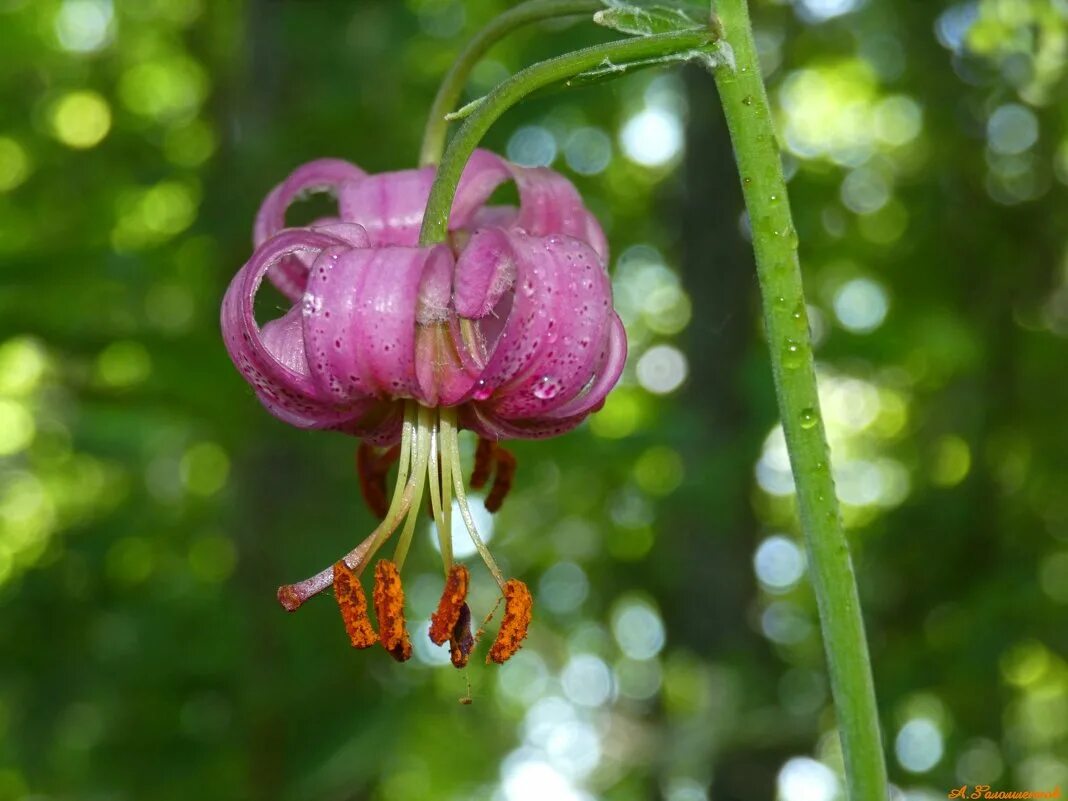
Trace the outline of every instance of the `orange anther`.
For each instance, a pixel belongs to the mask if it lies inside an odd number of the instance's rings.
[[[365,595],[356,575],[342,559],[333,566],[333,588],[345,627],[353,647],[358,648],[367,648],[377,642],[378,638],[370,623]]]
[[[461,564],[455,564],[450,570],[446,580],[444,590],[437,609],[431,617],[431,626],[429,630],[429,637],[436,645],[440,645],[449,640],[460,617],[462,607],[464,607],[469,584],[469,573],[467,567]]]
[[[376,563],[373,597],[376,615],[378,620],[380,637],[383,645],[395,660],[402,662],[408,660],[411,655],[411,642],[405,625],[404,612],[404,595],[399,572],[394,562],[384,559]]]
[[[492,661],[498,664],[502,664],[519,650],[525,637],[532,618],[532,596],[526,585],[518,579],[510,579],[504,584],[505,611],[499,631],[487,657],[487,662]]]

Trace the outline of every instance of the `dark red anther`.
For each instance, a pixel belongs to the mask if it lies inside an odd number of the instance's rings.
[[[457,668],[465,667],[476,643],[471,627],[471,614],[469,606],[465,603],[461,606],[459,615],[450,638],[450,656],[452,664]]]
[[[497,446],[495,450],[496,462],[496,469],[492,486],[485,500],[485,508],[492,513],[499,510],[512,485],[517,465],[516,457],[509,451]]]
[[[398,460],[400,453],[399,444],[378,453],[374,446],[362,441],[357,449],[356,462],[361,493],[370,510],[380,518],[385,518],[389,506],[387,494],[386,479],[390,467]]]
[[[476,450],[473,470],[470,482],[471,489],[480,489],[486,484],[490,477],[494,464],[494,453],[497,445],[492,441],[484,438],[479,438]]]
[[[471,489],[479,489],[485,486],[492,475],[493,481],[485,502],[486,509],[492,513],[499,510],[512,485],[517,465],[514,455],[495,442],[481,437],[478,442],[470,485]]]

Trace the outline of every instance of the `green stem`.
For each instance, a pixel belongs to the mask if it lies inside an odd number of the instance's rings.
[[[517,28],[548,19],[593,13],[605,7],[601,0],[527,0],[499,15],[473,37],[457,58],[443,80],[429,112],[420,153],[420,166],[436,164],[444,149],[449,122],[444,116],[456,108],[472,69],[493,45]]]
[[[717,0],[715,7],[736,62],[735,70],[716,69],[716,81],[735,152],[749,215],[776,392],[796,486],[800,519],[807,545],[842,742],[850,798],[854,801],[876,801],[887,798],[887,780],[872,675],[855,578],[838,508],[824,424],[820,413],[815,373],[794,230],[779,153],[750,24],[746,0]]]
[[[446,239],[449,213],[460,176],[470,156],[492,124],[507,110],[531,92],[570,79],[583,72],[604,66],[606,62],[617,64],[659,57],[701,48],[713,41],[715,34],[707,31],[654,35],[593,46],[534,65],[521,71],[499,85],[483,98],[450,141],[439,166],[428,200],[420,236],[420,244],[424,246],[442,242]]]

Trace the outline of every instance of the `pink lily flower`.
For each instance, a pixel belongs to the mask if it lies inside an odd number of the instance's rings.
[[[475,151],[464,172],[451,210],[449,243],[421,248],[418,237],[435,167],[372,175],[345,161],[324,159],[301,166],[268,194],[254,226],[255,252],[230,283],[222,307],[222,332],[231,359],[270,413],[296,427],[333,429],[362,438],[358,461],[365,498],[385,519],[372,535],[333,569],[279,591],[279,599],[291,610],[333,581],[353,644],[366,646],[363,593],[349,569],[360,569],[407,517],[394,562],[400,571],[427,482],[450,588],[467,587],[451,557],[451,493],[455,491],[462,518],[506,598],[505,627],[517,649],[529,621],[529,594],[515,579],[505,582],[473,525],[460,472],[457,432],[466,427],[482,437],[472,484],[479,487],[497,472],[486,506],[496,509],[510,485],[515,462],[496,442],[507,439],[550,437],[573,429],[601,405],[621,374],[626,355],[625,329],[612,306],[605,236],[571,184],[553,171],[517,167],[486,151]],[[286,228],[285,215],[290,204],[308,193],[326,191],[337,198],[338,214],[299,228]],[[252,304],[265,276],[294,304],[283,316],[259,326]],[[465,663],[471,639],[453,631],[465,615],[463,597],[435,616],[436,640],[450,639]],[[379,620],[398,617],[399,577],[387,571],[374,596]],[[518,188],[519,208],[484,205],[496,188],[510,179]],[[399,459],[398,483],[391,502],[386,505],[384,478],[392,460]],[[402,624],[386,647],[398,659],[411,652]],[[494,646],[494,660],[509,648]]]

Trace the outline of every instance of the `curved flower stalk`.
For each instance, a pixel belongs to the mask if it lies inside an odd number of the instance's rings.
[[[431,631],[434,642],[452,641],[454,664],[465,664],[473,644],[466,601],[467,569],[451,562],[452,493],[472,539],[500,587],[505,604],[504,621],[488,657],[501,663],[521,645],[530,615],[530,594],[518,579],[505,580],[478,533],[469,510],[460,467],[458,431],[469,428],[481,437],[472,485],[491,484],[486,507],[496,510],[510,486],[516,462],[498,443],[505,439],[550,437],[571,430],[600,406],[620,375],[626,355],[625,329],[612,307],[604,233],[569,181],[547,169],[521,169],[486,151],[476,151],[463,172],[449,216],[447,244],[419,246],[419,233],[436,168],[371,175],[344,161],[324,159],[301,166],[267,196],[255,221],[253,255],[232,280],[222,306],[222,330],[231,359],[270,413],[299,428],[335,430],[362,438],[357,458],[363,495],[383,520],[368,539],[331,569],[279,591],[279,599],[288,610],[333,584],[353,646],[366,647],[378,640],[401,661],[410,655],[399,577],[427,484],[448,582]],[[337,215],[297,228],[284,227],[288,205],[308,193],[326,191],[337,198]],[[380,631],[371,630],[358,574],[403,522],[395,556],[376,565],[374,603]],[[260,326],[254,317],[254,300],[265,276],[293,303],[283,316]],[[518,188],[519,208],[485,205],[492,192],[509,180]],[[385,475],[396,460],[399,475],[391,501],[386,502]]]

